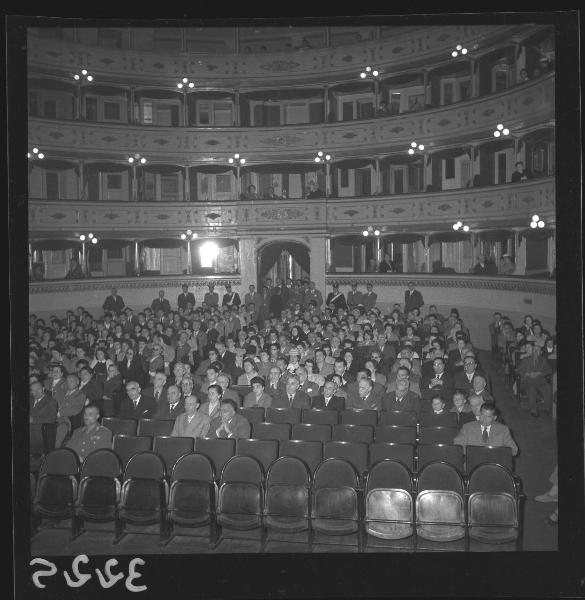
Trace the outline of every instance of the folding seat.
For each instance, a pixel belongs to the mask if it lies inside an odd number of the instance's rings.
[[[412,411],[397,411],[381,411],[379,421],[380,425],[398,426],[405,427],[416,427],[417,425],[418,416],[416,412]]]
[[[248,420],[250,424],[254,425],[255,423],[259,423],[264,421],[265,415],[265,409],[261,407],[249,407],[245,408],[240,408],[238,412]]]
[[[153,437],[160,436],[167,436],[171,434],[174,426],[174,420],[143,419],[138,420],[138,425],[137,436],[149,436]]]
[[[323,455],[324,459],[331,458],[342,458],[348,461],[354,468],[360,477],[360,481],[367,469],[368,463],[368,444],[355,442],[335,441],[324,443],[324,450]]]
[[[60,521],[66,519],[72,519],[74,515],[74,504],[77,493],[78,486],[79,462],[77,454],[69,448],[59,448],[52,451],[45,456],[40,467],[32,509],[36,522],[39,518],[41,522],[45,518],[55,521]]]
[[[314,534],[314,542],[334,544],[335,537],[339,536],[338,543],[344,541],[341,536],[351,536],[353,544],[357,536],[358,551],[362,548],[359,532],[360,521],[358,495],[359,478],[358,473],[349,461],[341,458],[328,457],[316,468],[311,493],[311,523]],[[338,444],[341,442],[331,442],[328,444]]]
[[[102,420],[102,425],[111,430],[113,437],[117,434],[132,436],[137,436],[137,421],[132,419],[122,419],[114,417],[104,417]]]
[[[417,542],[416,546],[417,550],[437,550],[442,551],[455,550],[464,551],[466,547],[465,541],[466,529],[463,476],[454,466],[442,461],[438,461],[427,464],[419,473],[415,507]]]
[[[281,541],[298,541],[298,533],[309,532],[310,526],[310,495],[311,475],[307,466],[303,461],[295,457],[283,456],[274,461],[267,472],[264,508],[264,524],[267,534],[267,541],[274,539]]]
[[[250,456],[258,460],[258,461],[266,472],[270,465],[278,456],[278,441],[271,439],[238,439],[236,442],[236,455],[241,456]]]
[[[138,453],[152,450],[152,438],[148,436],[142,437],[131,435],[116,434],[113,438],[112,447],[113,451],[117,454],[121,461],[123,469],[126,466],[131,457]]]
[[[322,424],[314,424],[303,423],[299,424],[292,425],[291,439],[294,440],[316,441],[325,442],[330,441],[332,436],[330,425]]]
[[[358,409],[348,410],[341,411],[340,417],[341,417],[340,423],[345,424],[377,426],[378,417],[378,411],[374,410]]]
[[[443,444],[419,444],[417,447],[417,470],[419,471],[429,463],[435,461],[443,461],[449,463],[463,473],[464,469],[464,457],[462,447],[458,446]]]
[[[127,531],[127,525],[143,527],[158,524],[159,526],[160,539],[165,539],[165,511],[168,494],[168,487],[165,477],[166,473],[163,459],[153,452],[146,451],[132,456],[124,469],[123,480],[116,518],[116,536],[114,541],[115,545],[122,539]]]
[[[427,427],[457,427],[458,423],[456,413],[446,412],[439,415],[429,412],[421,412],[419,422],[420,428]]]
[[[311,473],[313,473],[322,460],[323,456],[323,444],[319,441],[295,440],[286,440],[279,443],[279,456],[290,456],[298,458],[306,463]]]
[[[170,478],[170,487],[168,504],[166,514],[166,537],[162,543],[167,544],[178,531],[183,535],[187,529],[191,532],[202,530],[212,545],[216,543],[217,535],[215,508],[217,493],[216,475],[212,464],[209,458],[202,454],[191,453],[182,455],[175,463]]]
[[[416,442],[416,428],[412,427],[395,426],[387,425],[378,425],[375,429],[375,436],[374,438],[376,442],[387,442],[405,444],[410,444],[414,445]]]
[[[254,439],[275,440],[280,441],[290,439],[291,425],[284,423],[255,423],[252,429],[252,436]]]
[[[453,444],[453,440],[458,432],[457,427],[421,427],[419,433],[419,444]]]
[[[488,447],[478,446],[466,446],[465,450],[466,464],[465,472],[469,474],[476,466],[485,463],[494,463],[502,465],[512,472],[514,472],[514,460],[511,448],[504,446],[498,447],[486,446]]]
[[[477,546],[477,550],[485,549],[485,544],[490,544],[496,546],[498,550],[507,549],[506,544],[511,545],[514,550],[522,550],[521,502],[524,498],[511,471],[501,464],[478,464],[469,474],[468,483],[467,520],[470,541],[474,550],[474,541],[481,542]]]
[[[219,477],[226,462],[235,455],[236,449],[236,439],[197,438],[195,441],[195,453],[205,455],[212,463],[216,477]]]
[[[83,531],[83,526],[86,521],[101,523],[114,522],[121,489],[120,478],[124,469],[120,459],[114,450],[106,449],[97,449],[89,454],[85,459],[81,467],[79,487],[74,511],[75,515],[72,521],[72,538],[78,537]]]
[[[41,426],[42,437],[43,441],[43,452],[45,455],[55,449],[56,438],[57,424],[55,423],[43,423]]]
[[[170,477],[174,466],[178,459],[185,454],[192,453],[194,449],[194,438],[189,437],[156,436],[153,441],[153,451],[164,460],[167,477]]]
[[[339,421],[339,412],[335,410],[317,409],[302,409],[302,417],[301,419],[302,423],[313,424],[321,424],[336,425]]]
[[[370,545],[407,551],[412,551],[414,547],[414,516],[413,479],[411,471],[401,462],[389,459],[383,459],[373,465],[368,474],[365,486],[365,513],[364,522],[366,534],[366,547]]]
[[[221,473],[219,492],[216,511],[217,521],[221,528],[220,537],[238,537],[238,533],[258,530],[262,535],[263,494],[264,472],[262,465],[254,458],[250,456],[234,456],[225,464]]]
[[[337,441],[342,441],[357,442],[369,444],[373,441],[374,430],[371,425],[350,425],[340,424],[333,427],[332,434],[332,440]]]
[[[293,424],[301,422],[301,409],[295,408],[274,408],[270,407],[266,408],[265,421],[269,423],[282,423]]]
[[[415,464],[414,460],[415,454],[415,447],[411,444],[404,444],[381,442],[376,442],[369,445],[370,456],[369,465],[370,467],[382,459],[390,459],[404,463],[412,473],[414,470]]]

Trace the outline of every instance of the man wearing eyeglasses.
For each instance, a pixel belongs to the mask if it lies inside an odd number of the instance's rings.
[[[142,395],[142,391],[138,382],[134,381],[127,381],[126,386],[127,396],[121,401],[119,411],[118,417],[130,419],[145,419],[152,418],[157,408],[157,404],[152,396],[146,396]]]

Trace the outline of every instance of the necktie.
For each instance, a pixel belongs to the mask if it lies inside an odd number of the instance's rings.
[[[156,392],[155,393],[155,401],[158,402],[160,397],[160,392],[158,391]]]
[[[293,396],[289,395],[289,404],[293,405],[292,404],[293,400]]]
[[[484,427],[483,430],[482,436],[484,443],[487,443],[489,438],[487,427]]]

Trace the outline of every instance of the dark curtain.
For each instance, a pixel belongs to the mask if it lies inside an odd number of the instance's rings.
[[[88,163],[84,165],[84,172],[85,176],[89,176],[92,173],[97,173],[101,172],[110,173],[120,173],[126,171],[130,168],[130,163],[126,164],[105,162],[103,163]]]
[[[490,242],[506,242],[509,238],[513,237],[513,232],[506,230],[493,230],[491,231],[483,231],[478,234],[479,239],[483,241]]]
[[[183,167],[175,165],[155,164],[148,164],[142,167],[144,171],[149,173],[165,175],[168,174],[172,174],[183,171]]]
[[[536,240],[541,240],[546,239],[554,235],[554,230],[545,228],[541,229],[534,229],[530,228],[519,232],[519,240],[523,237],[527,239]]]
[[[78,165],[75,163],[63,160],[51,159],[43,159],[35,162],[35,166],[37,166],[40,168],[53,171],[62,171],[74,169],[78,173]]]
[[[310,259],[308,250],[303,246],[296,244],[274,244],[268,246],[263,249],[261,257],[260,279],[264,280],[266,274],[272,267],[278,259],[282,251],[287,250],[296,262],[300,265],[303,270],[308,273],[310,272]]]
[[[448,243],[451,242],[456,242],[468,240],[470,239],[470,233],[458,232],[452,231],[454,232],[442,232],[433,234],[429,236],[429,243],[442,242]]]
[[[175,239],[169,238],[162,238],[158,239],[152,239],[146,240],[142,242],[143,246],[151,248],[178,248],[185,244],[185,242],[179,238]]]
[[[398,244],[405,244],[414,243],[418,241],[424,242],[424,235],[404,233],[405,234],[394,234],[384,237],[383,240],[385,242],[392,242]]]
[[[73,248],[73,249],[80,250],[81,248],[81,244],[79,241],[67,240],[42,240],[38,241],[32,242],[32,250],[65,250]]]
[[[237,167],[232,166],[228,164],[212,164],[208,165],[199,165],[190,167],[190,177],[194,177],[197,172],[201,173],[210,174],[214,174],[225,173],[233,170]]]

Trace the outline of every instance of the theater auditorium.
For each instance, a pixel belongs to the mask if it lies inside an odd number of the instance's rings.
[[[234,553],[425,552],[514,552],[557,549],[558,510],[556,408],[555,31],[552,25],[532,23],[446,25],[373,23],[355,19],[351,24],[309,25],[303,23],[147,26],[45,24],[27,29],[30,510],[32,556]]]

